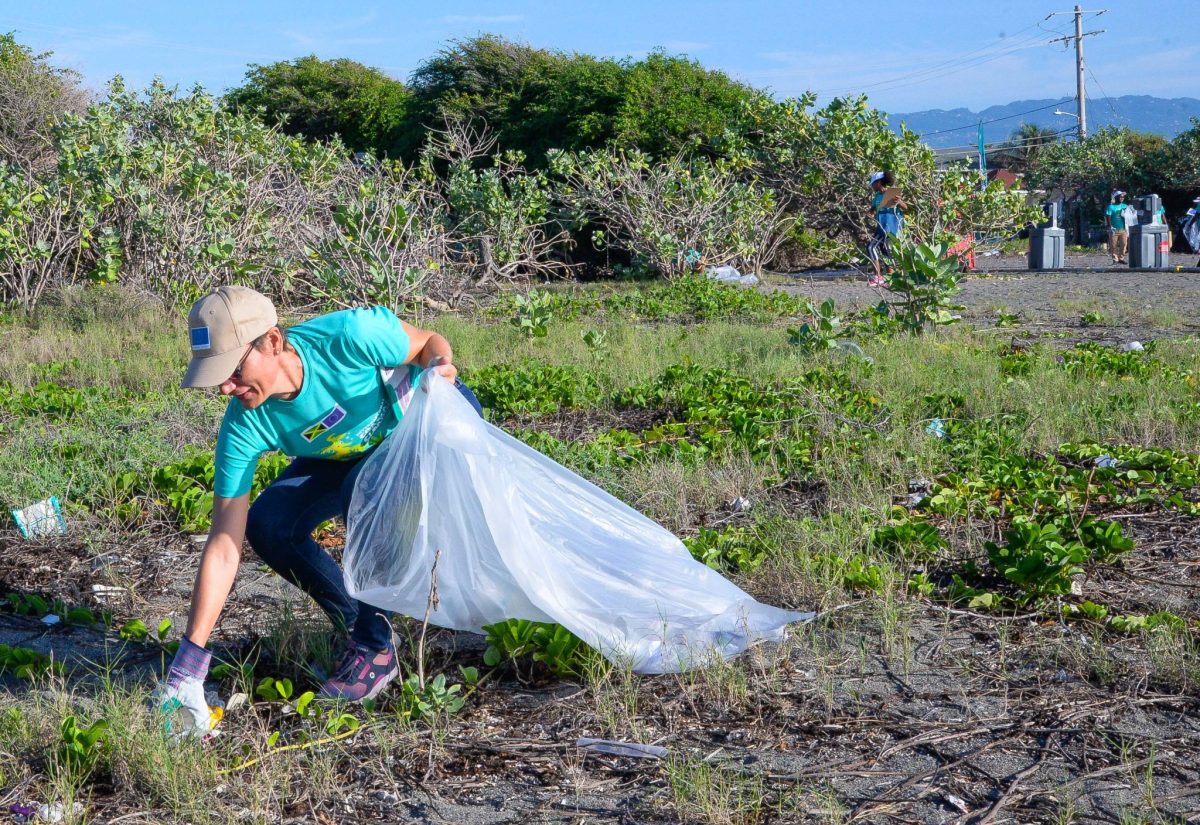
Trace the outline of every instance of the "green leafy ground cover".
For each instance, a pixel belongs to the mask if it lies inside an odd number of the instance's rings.
[[[1002,650],[1010,627],[1062,628],[1090,644],[1086,662],[1040,642],[1019,657],[1027,668],[1069,669],[1094,690],[1194,698],[1200,675],[1195,545],[1165,535],[1194,535],[1200,510],[1200,347],[1195,340],[1164,341],[1132,353],[1099,346],[1001,345],[989,334],[957,325],[912,338],[902,323],[880,326],[875,310],[845,318],[858,350],[806,347],[788,332],[813,309],[806,301],[684,280],[664,286],[576,288],[498,302],[478,313],[421,320],[446,334],[490,419],[678,532],[694,555],[773,604],[828,612],[787,646],[700,675],[645,680],[604,664],[562,628],[520,621],[495,626],[476,647],[429,645],[418,622],[403,626],[412,643],[405,682],[362,709],[316,703],[308,662],[330,657],[328,632],[308,614],[256,607],[263,633],[221,639],[220,689],[250,697],[211,746],[173,751],[141,707],[151,678],[124,676],[117,659],[66,662],[21,645],[0,646],[0,666],[15,687],[0,694],[1,788],[21,787],[25,796],[76,802],[107,817],[146,807],[165,820],[228,821],[244,810],[269,821],[290,810],[273,789],[307,782],[307,811],[324,810],[359,769],[398,782],[470,772],[514,779],[504,766],[466,768],[459,754],[488,740],[479,720],[510,714],[513,691],[579,685],[565,729],[644,741],[656,734],[678,744],[678,758],[637,775],[666,789],[639,811],[665,821],[758,822],[802,820],[815,808],[834,811],[823,821],[847,821],[868,797],[773,772],[733,772],[686,756],[687,731],[735,725],[781,737],[801,718],[844,726],[845,700],[867,714],[876,706],[841,687],[853,663],[873,655],[914,679],[913,636],[955,632],[938,621],[969,621]],[[14,319],[0,329],[0,500],[14,507],[54,493],[62,499],[74,534],[33,550],[5,529],[0,616],[26,622],[55,611],[73,628],[160,665],[178,631],[146,600],[99,605],[85,586],[97,578],[86,563],[68,577],[38,576],[36,558],[92,560],[117,545],[151,557],[180,535],[205,531],[211,504],[211,445],[223,403],[176,387],[186,357],[177,322],[148,310],[133,319],[77,321],[50,313],[32,327]],[[196,562],[194,553],[177,558],[174,580],[186,593]],[[276,456],[262,463],[255,489],[269,482],[286,461]],[[211,790],[232,775],[250,780],[219,796]],[[684,700],[667,722],[650,708]],[[531,735],[519,713],[507,739]]]

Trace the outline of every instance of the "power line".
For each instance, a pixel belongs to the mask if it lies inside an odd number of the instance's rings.
[[[818,94],[824,94],[887,87],[901,88],[907,85],[914,85],[954,73],[960,69],[983,64],[1015,52],[1041,45],[1044,35],[1040,33],[1013,43],[1011,39],[1001,43],[994,43],[961,53],[955,56],[923,68],[887,79],[857,87],[832,87],[814,90]],[[1043,20],[1025,27],[1014,33],[1013,37],[1035,28],[1042,29]],[[911,78],[920,78],[907,83],[902,83]],[[946,67],[949,71],[939,71]]]
[[[1099,80],[1090,67],[1090,64],[1085,67],[1087,72],[1096,83],[1104,97],[1105,101],[1112,112],[1115,119],[1119,122],[1121,117],[1111,98],[1103,87]]]
[[[1071,99],[1068,97],[1049,105],[1036,108],[1017,113],[958,127],[944,129],[923,133],[917,136],[922,138],[933,135],[946,133],[974,128],[1004,120],[1010,119],[1056,107]]]
[[[963,69],[976,67],[1017,52],[1046,45],[1041,34],[1014,44],[1005,44],[1001,51],[969,57],[973,52],[968,52],[951,60],[945,61],[923,69],[880,81],[863,85],[816,90],[816,94],[822,94],[869,90],[888,91],[924,83],[957,73]],[[994,49],[995,45],[984,48]]]
[[[978,143],[947,147],[932,148],[933,154],[955,154],[974,151],[978,150]],[[985,149],[1002,148],[1020,148],[1020,144],[1014,143],[1011,139],[984,143]],[[1057,137],[1074,131],[1075,127],[1071,126],[1043,136],[1044,138]]]
[[[877,87],[877,91],[890,91],[917,85],[957,74],[964,70],[978,67],[1018,52],[1040,47],[1047,44],[1039,37],[1035,37],[1023,44],[1017,45],[1004,51],[967,60],[938,72],[904,82],[889,81],[873,85]]]

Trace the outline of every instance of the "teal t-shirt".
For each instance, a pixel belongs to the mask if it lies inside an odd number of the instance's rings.
[[[877,213],[884,212],[892,213],[897,215],[901,214],[899,208],[895,206],[880,208],[886,193],[882,191],[873,193],[871,200],[871,205],[873,212]]]
[[[303,363],[303,382],[298,395],[290,401],[271,397],[255,409],[248,409],[235,399],[230,400],[221,425],[216,444],[214,494],[230,499],[250,492],[258,459],[265,451],[278,450],[289,456],[342,460],[356,459],[377,445],[396,427],[403,413],[395,391],[384,383],[382,370],[402,365],[407,359],[411,341],[397,316],[384,306],[335,312],[308,320],[288,330],[288,339]]]
[[[1126,229],[1125,218],[1125,210],[1128,205],[1123,203],[1119,204],[1115,203],[1110,203],[1106,209],[1106,215],[1110,218],[1111,226],[1114,230],[1122,230]]]

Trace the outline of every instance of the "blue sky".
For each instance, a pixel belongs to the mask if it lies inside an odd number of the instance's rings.
[[[1074,3],[1034,0],[856,0],[849,2],[790,0],[715,3],[696,0],[609,0],[605,3],[538,0],[428,3],[361,0],[356,5],[308,0],[210,0],[196,3],[92,0],[0,0],[0,31],[16,31],[19,40],[39,50],[53,50],[56,62],[80,71],[91,88],[100,89],[116,73],[139,88],[156,76],[187,88],[197,82],[216,92],[241,83],[248,63],[267,63],[314,53],[322,58],[349,57],[403,78],[450,40],[491,32],[536,46],[612,57],[641,56],[655,48],[685,54],[782,97],[813,89],[825,99],[837,94],[865,92],[873,104],[890,112],[966,106],[975,109],[1020,99],[1074,96],[1074,51],[1045,42],[1074,28],[1070,14],[1044,19],[1049,12],[1072,10]],[[1085,30],[1106,30],[1085,40],[1089,97],[1130,94],[1200,97],[1200,46],[1196,38],[1198,0],[1108,0],[1106,14],[1086,17]]]

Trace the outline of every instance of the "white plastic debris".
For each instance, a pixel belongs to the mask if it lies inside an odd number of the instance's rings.
[[[122,561],[127,561],[128,557],[115,552],[109,552],[94,557],[91,562],[91,568],[93,573],[98,572],[109,566]]]
[[[100,584],[92,584],[92,590],[93,596],[97,601],[104,602],[120,597],[126,592],[125,588],[115,586]]]
[[[60,504],[55,495],[20,509],[12,510],[11,513],[23,537],[29,539],[55,535],[63,535],[68,532],[66,521],[62,514]]]
[[[1118,467],[1118,462],[1114,457],[1104,454],[1095,457],[1093,461],[1094,466],[1101,469],[1113,469]]]
[[[856,357],[868,363],[874,363],[874,359],[866,355],[862,348],[855,342],[842,339],[835,341],[836,348],[848,355]]]
[[[748,512],[752,509],[753,505],[750,499],[739,496],[727,503],[727,508],[731,511],[737,513],[743,513]]]
[[[1127,343],[1122,346],[1122,351],[1127,352],[1139,352],[1144,351],[1144,347],[1140,342],[1135,340]]]
[[[723,283],[749,286],[759,284],[758,276],[751,274],[742,275],[734,266],[724,265],[725,266],[710,267],[705,270],[705,274],[708,279]]]
[[[926,434],[930,435],[937,438],[944,438],[946,434],[944,422],[939,417],[931,420],[925,429]]]
[[[61,617],[55,614],[47,614],[41,618],[41,622],[48,625],[55,625],[61,622]]]
[[[658,759],[666,756],[668,752],[666,748],[660,746],[637,743],[581,737],[577,742],[578,747],[589,750],[610,755],[637,758],[645,758]]]
[[[948,793],[943,795],[947,803],[963,814],[967,814],[971,811],[964,799],[952,794]]]
[[[37,815],[39,820],[51,823],[57,823],[62,822],[66,814],[66,808],[64,804],[60,802],[56,802],[51,804],[43,804],[38,807]],[[74,802],[72,806],[73,815],[77,816],[83,812],[83,805],[78,802]]]

